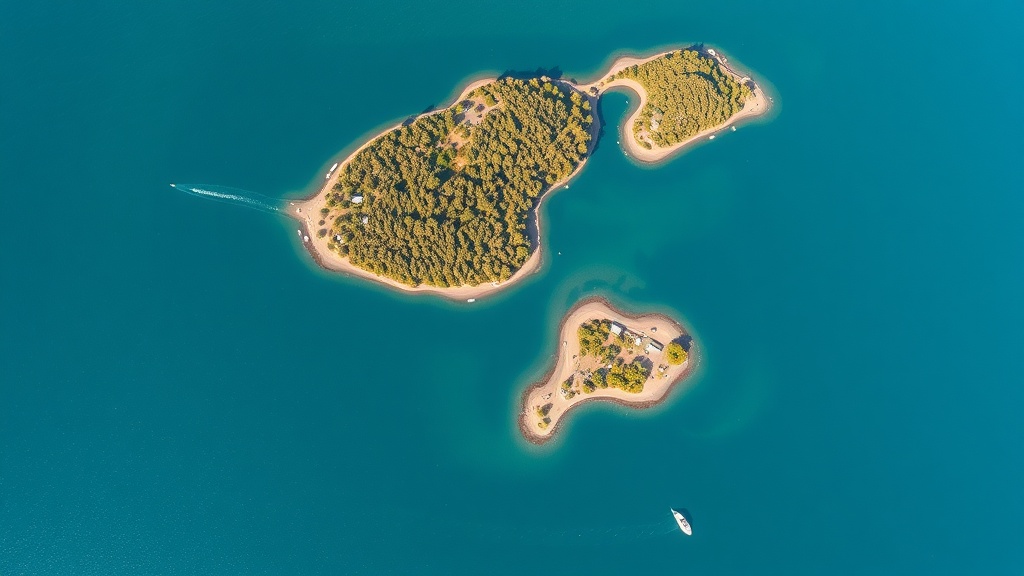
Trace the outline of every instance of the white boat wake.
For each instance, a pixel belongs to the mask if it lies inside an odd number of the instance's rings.
[[[170,184],[172,188],[191,195],[243,206],[268,213],[277,213],[282,212],[281,201],[277,201],[253,192],[233,188],[210,185]]]

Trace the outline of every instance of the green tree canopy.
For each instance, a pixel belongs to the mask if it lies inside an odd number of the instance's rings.
[[[343,211],[333,222],[329,247],[363,269],[410,285],[459,286],[506,280],[526,262],[534,248],[527,232],[528,217],[544,191],[573,172],[587,153],[592,121],[575,89],[503,77],[474,91],[473,99],[419,118],[376,138],[339,171],[338,181],[327,196],[327,204]],[[481,102],[492,107],[479,120],[474,116]]]
[[[665,349],[665,354],[669,364],[675,365],[679,365],[686,361],[688,355],[685,349],[677,342],[670,342]]]
[[[633,79],[643,86],[649,96],[632,127],[634,135],[643,134],[659,147],[667,147],[690,138],[702,131],[722,124],[741,109],[752,93],[746,85],[740,83],[713,58],[694,49],[686,49],[672,52],[639,65],[630,66],[612,77]]]
[[[593,374],[592,379],[597,387],[603,388],[608,387],[618,388],[631,393],[637,393],[642,392],[644,385],[650,374],[650,370],[644,364],[643,357],[636,357],[633,361],[627,364],[620,357],[610,368],[599,370]]]
[[[586,356],[592,354],[610,361],[617,353],[610,356],[607,355],[604,343],[609,336],[611,324],[606,320],[592,320],[580,325],[577,331],[579,342],[581,355]]]

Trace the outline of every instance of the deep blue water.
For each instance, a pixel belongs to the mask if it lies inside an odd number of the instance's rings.
[[[1017,3],[819,3],[654,2],[639,13],[621,2],[420,5],[401,2],[99,2],[82,4],[0,3],[0,216],[0,574],[711,574],[1020,573],[1024,568],[1023,338],[1024,196],[1019,28],[1024,12]],[[747,125],[653,170],[634,166],[615,145],[615,127],[628,108],[626,94],[612,94],[602,104],[607,134],[581,176],[545,206],[547,257],[542,272],[525,284],[473,307],[396,294],[317,271],[283,218],[175,193],[168,182],[211,183],[278,197],[303,191],[338,152],[379,126],[446,100],[466,78],[483,72],[558,67],[572,77],[595,73],[619,50],[645,51],[697,40],[718,46],[773,86],[778,105],[772,121]],[[558,318],[579,299],[596,292],[626,307],[667,311],[686,319],[703,346],[702,372],[666,405],[643,415],[603,406],[581,411],[554,445],[538,450],[522,443],[513,423],[520,389],[545,370]],[[696,534],[688,539],[671,530],[670,505],[689,510]],[[396,325],[408,336],[399,343],[383,341]]]

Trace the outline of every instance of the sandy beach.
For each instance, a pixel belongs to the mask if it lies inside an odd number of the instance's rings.
[[[655,339],[662,345],[689,338],[682,326],[664,315],[652,314],[633,316],[617,310],[605,298],[593,297],[580,302],[566,314],[559,326],[558,349],[554,359],[554,364],[541,380],[529,386],[523,393],[518,423],[523,436],[532,443],[541,444],[552,439],[571,409],[583,403],[600,400],[637,408],[650,407],[664,400],[674,385],[684,379],[690,372],[696,356],[696,346],[691,347],[688,359],[679,365],[669,365],[667,370],[660,374],[655,369],[638,394],[615,388],[599,388],[590,393],[579,393],[567,400],[560,392],[561,384],[581,368],[580,348],[577,330],[580,325],[590,320],[608,319],[623,326],[632,333]],[[651,352],[648,356],[654,365],[667,365],[663,352]],[[541,418],[537,411],[546,406],[546,416],[551,420],[544,428],[540,424]]]
[[[318,192],[308,199],[292,201],[287,208],[287,213],[299,221],[298,235],[304,246],[318,265],[327,270],[378,282],[390,288],[405,292],[435,294],[454,300],[474,300],[502,290],[528,277],[539,270],[542,263],[542,236],[543,226],[540,217],[540,205],[552,192],[566,188],[568,183],[581,172],[595,147],[602,127],[599,121],[592,122],[588,153],[570,175],[545,189],[533,210],[531,223],[529,227],[532,253],[521,268],[505,281],[481,284],[476,286],[440,287],[428,285],[411,286],[360,268],[328,248],[329,235],[320,239],[313,231],[319,229],[320,210],[326,203],[327,194],[338,180],[338,175],[357,154],[380,136],[403,125],[409,119],[404,119],[373,136],[337,164],[325,179]],[[616,88],[626,88],[635,92],[640,99],[640,104],[626,121],[620,135],[620,142],[628,154],[641,162],[654,163],[666,160],[692,143],[708,137],[740,120],[762,114],[769,108],[769,102],[760,88],[755,89],[753,98],[747,102],[743,109],[720,126],[702,132],[669,148],[645,149],[636,142],[630,127],[646,102],[646,92],[640,84],[630,79],[607,80],[610,76],[626,67],[661,57],[672,51],[666,51],[645,58],[625,57],[619,58],[595,81],[588,84],[575,84],[567,80],[546,79],[578,90],[588,99],[593,110],[597,110],[598,100],[605,91]],[[476,80],[468,84],[451,102],[432,111],[421,114],[415,118],[437,113],[465,99],[477,88],[497,80],[493,77]],[[730,73],[737,74],[723,64]]]

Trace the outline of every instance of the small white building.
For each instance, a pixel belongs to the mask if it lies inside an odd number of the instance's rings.
[[[620,325],[614,322],[612,322],[610,326],[610,332],[616,336],[620,336],[623,331],[623,326]]]
[[[368,223],[368,218],[367,216],[363,216],[361,221],[364,225]]]
[[[663,348],[661,344],[656,341],[652,339],[647,345],[645,349],[648,354],[655,352],[662,352]]]
[[[362,195],[354,195],[350,201],[354,204],[360,204],[364,201],[362,200],[364,199]]]

